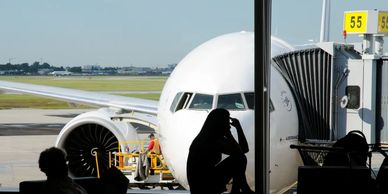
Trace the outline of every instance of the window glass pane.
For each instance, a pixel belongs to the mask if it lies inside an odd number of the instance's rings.
[[[201,94],[195,94],[195,95],[191,103],[189,108],[192,109],[210,109],[212,108],[213,96],[209,95]]]
[[[254,109],[254,93],[252,92],[248,93],[246,93],[244,94],[247,104],[248,108],[250,109]]]
[[[181,99],[180,99],[175,111],[177,111],[181,109],[186,108],[188,103],[190,100],[192,96],[192,93],[184,93]]]
[[[179,100],[182,95],[182,92],[181,92],[177,93],[177,94],[174,99],[170,107],[170,111],[173,112],[175,112],[175,109],[177,104]]]
[[[345,93],[349,100],[347,106],[346,104],[346,108],[351,109],[358,109],[360,106],[360,87],[358,86],[347,86],[346,89]]]
[[[227,95],[220,95],[218,98],[217,108],[224,108],[230,110],[238,110],[245,109],[245,107],[242,98],[241,94],[229,94]]]
[[[254,93],[250,92],[251,93],[244,93],[245,98],[247,103],[248,108],[250,109],[254,109]],[[269,112],[273,112],[275,109],[271,99],[269,101]]]

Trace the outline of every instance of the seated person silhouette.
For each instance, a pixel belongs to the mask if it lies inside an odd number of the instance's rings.
[[[102,189],[104,194],[126,194],[129,185],[129,181],[127,178],[120,170],[113,166],[113,167],[107,169],[102,175],[100,180],[101,180]]]
[[[85,194],[87,193],[84,188],[74,182],[68,175],[68,168],[67,163],[66,156],[65,152],[60,149],[55,147],[51,147],[41,152],[39,159],[39,166],[40,170],[46,174],[47,180],[43,186],[40,193],[45,194]]]
[[[200,132],[193,141],[190,147],[187,163],[187,176],[191,194],[218,194],[226,191],[226,184],[233,178],[233,183],[231,193],[254,193],[250,188],[247,182],[245,174],[247,162],[245,154],[249,151],[248,144],[239,121],[234,118],[230,118],[230,113],[225,109],[215,109],[210,112]],[[230,131],[231,125],[236,128],[238,136],[238,142],[235,140]],[[222,153],[230,156],[221,161],[222,157]]]

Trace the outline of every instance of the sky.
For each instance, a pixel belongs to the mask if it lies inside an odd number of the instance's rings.
[[[171,0],[69,0],[0,0],[0,64],[11,62],[15,63],[40,61],[55,65],[90,65],[113,66],[147,66],[154,67],[177,63],[189,52],[198,45],[210,39],[223,34],[240,31],[253,31],[254,11],[253,0],[238,1],[234,0],[197,0],[193,1]]]
[[[301,45],[319,41],[320,35],[321,16],[322,10],[322,0],[272,0],[272,35],[279,37],[292,45]],[[388,11],[388,0],[330,0],[330,7],[331,10],[330,15],[330,41],[339,42],[345,42],[342,35],[343,29],[343,15],[345,11],[370,10],[374,9]],[[362,40],[356,35],[348,35],[347,42],[359,42]],[[385,52],[388,52],[388,42],[386,37],[385,40],[386,41],[385,48]]]
[[[9,63],[21,63],[46,62],[55,66],[75,66],[90,65],[113,66],[136,66],[161,67],[171,64],[177,63],[194,48],[206,41],[220,35],[233,32],[254,30],[254,0],[167,0],[161,1],[149,0],[35,0],[0,0],[0,64]],[[272,34],[288,42],[292,45],[300,45],[319,40],[320,23],[322,0],[272,0]],[[332,1],[331,6],[331,15],[330,38],[334,41],[343,41],[342,34],[343,11],[373,9],[388,10],[388,0],[338,0]],[[348,37],[349,41],[359,41],[358,37]]]

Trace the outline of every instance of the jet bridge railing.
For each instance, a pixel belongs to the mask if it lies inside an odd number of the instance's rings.
[[[327,166],[327,165],[331,166],[334,164],[330,164],[327,156],[332,153],[331,160],[334,157],[341,157],[336,159],[342,159],[341,155],[347,156],[348,163],[350,167],[352,167],[351,156],[353,154],[360,154],[365,152],[354,151],[346,149],[342,147],[333,147],[333,142],[327,143],[312,145],[314,144],[308,144],[290,145],[290,149],[297,149],[305,166]],[[366,164],[371,171],[372,157],[372,152],[374,152],[373,148],[373,144],[370,144],[368,150],[366,154],[368,160]]]

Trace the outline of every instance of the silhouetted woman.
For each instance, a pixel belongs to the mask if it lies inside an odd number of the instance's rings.
[[[226,191],[226,184],[233,178],[232,193],[254,193],[250,188],[246,180],[245,173],[247,162],[245,154],[249,151],[248,144],[239,121],[234,118],[230,118],[230,115],[228,111],[224,109],[215,109],[209,113],[209,114],[200,132],[193,141],[190,147],[187,163],[187,176],[191,194],[218,194]],[[237,131],[239,144],[232,136],[230,129],[230,125],[234,126]],[[222,157],[222,153],[230,156],[221,161]]]

